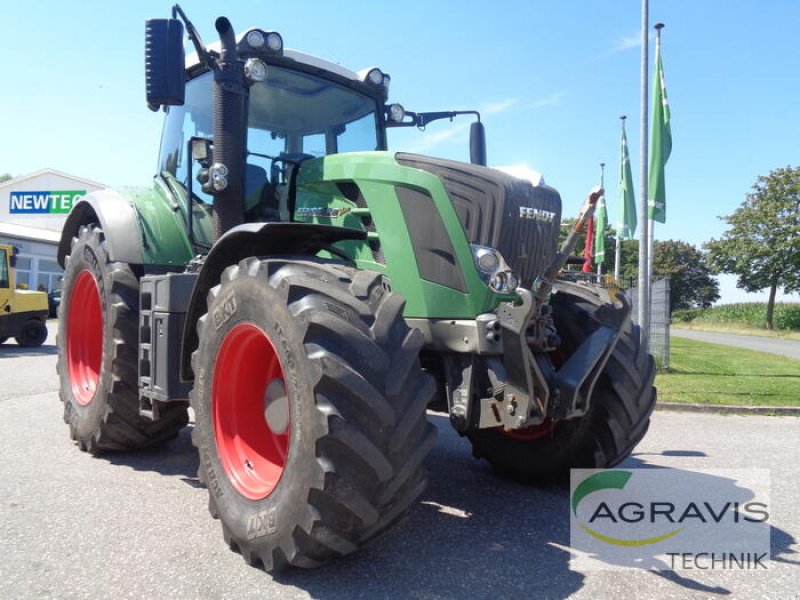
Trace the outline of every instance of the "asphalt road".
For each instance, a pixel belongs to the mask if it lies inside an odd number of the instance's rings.
[[[776,354],[800,361],[800,341],[755,336],[699,331],[683,329],[672,327],[669,332],[673,336],[680,337],[752,350]]]
[[[734,598],[797,598],[800,593],[800,465],[800,419],[789,417],[752,417],[656,413],[647,436],[623,467],[668,466],[681,469],[762,468],[771,469],[773,517],[772,560],[769,571],[581,572],[569,570],[568,490],[561,487],[525,487],[496,477],[485,463],[472,460],[466,443],[457,437],[442,416],[432,415],[441,435],[428,461],[432,484],[407,521],[387,537],[355,555],[313,572],[291,572],[276,578],[248,566],[222,542],[219,524],[207,516],[207,496],[196,480],[197,460],[187,430],[166,447],[151,451],[94,458],[76,450],[62,421],[52,340],[35,352],[7,344],[0,348],[0,599],[50,598],[436,598],[706,598],[718,595]]]

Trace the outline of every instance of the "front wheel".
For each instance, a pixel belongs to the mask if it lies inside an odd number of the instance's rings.
[[[423,341],[420,332],[409,330],[402,317],[403,299],[387,289],[382,276],[326,262],[251,259],[228,268],[208,298],[208,313],[198,321],[199,345],[192,358],[196,382],[190,398],[197,418],[192,438],[200,453],[199,477],[209,489],[209,511],[221,520],[224,539],[250,563],[274,572],[287,566],[314,567],[358,549],[394,525],[424,490],[427,481],[421,464],[435,441],[435,429],[426,421],[426,407],[434,392],[433,381],[419,368],[418,353]]]
[[[621,332],[617,343],[595,386],[588,411],[583,417],[562,421],[547,420],[539,426],[517,431],[506,431],[500,428],[478,430],[469,434],[475,457],[486,459],[495,469],[519,479],[532,481],[554,477],[568,476],[570,468],[605,468],[613,466],[624,460],[647,431],[650,415],[655,405],[656,391],[653,386],[655,367],[653,359],[641,345],[639,327],[628,321]],[[554,321],[562,339],[562,359],[566,360],[598,325],[592,316],[601,306],[579,295],[561,291],[552,296]]]
[[[19,335],[15,337],[16,342],[21,346],[26,347],[37,347],[42,345],[46,339],[48,334],[47,327],[43,321],[34,318],[26,321],[23,325]]]

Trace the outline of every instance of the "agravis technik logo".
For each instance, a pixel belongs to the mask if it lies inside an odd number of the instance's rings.
[[[764,562],[769,559],[769,473],[765,471],[688,471],[661,468],[657,469],[573,470],[570,500],[571,545],[582,568],[653,568],[657,569],[692,568],[766,568]]]

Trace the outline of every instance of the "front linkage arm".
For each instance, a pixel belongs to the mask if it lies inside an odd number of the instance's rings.
[[[598,187],[593,190],[585,201],[575,226],[550,265],[536,280],[531,291],[519,289],[520,303],[503,303],[497,313],[501,328],[507,380],[501,399],[493,412],[506,429],[516,429],[541,424],[547,417],[561,419],[583,415],[588,409],[593,387],[616,343],[621,329],[630,317],[630,305],[621,293],[612,299],[605,289],[555,282],[575,246],[578,235],[593,214],[597,201],[604,192]],[[569,292],[595,304],[608,306],[596,312],[597,327],[557,370],[545,355],[559,346],[559,338],[552,324],[551,309],[547,302],[555,286],[569,288]]]

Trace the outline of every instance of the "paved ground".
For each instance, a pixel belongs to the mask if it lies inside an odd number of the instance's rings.
[[[672,327],[669,332],[673,336],[720,344],[781,355],[800,361],[800,341],[763,337],[691,330]]]
[[[56,393],[54,346],[47,345],[35,352],[7,345],[0,348],[0,598],[459,598],[709,598],[797,598],[800,593],[800,464],[800,418],[699,415],[656,413],[647,436],[623,467],[668,466],[681,469],[736,468],[770,468],[772,476],[773,530],[773,563],[767,572],[577,572],[569,569],[568,490],[559,487],[535,488],[522,486],[496,477],[484,463],[472,460],[467,446],[440,416],[432,415],[441,435],[428,461],[432,484],[407,522],[389,536],[353,556],[317,571],[291,573],[276,579],[247,565],[223,544],[218,525],[206,512],[206,491],[196,484],[197,460],[186,431],[164,449],[95,459],[81,452],[70,442]]]

